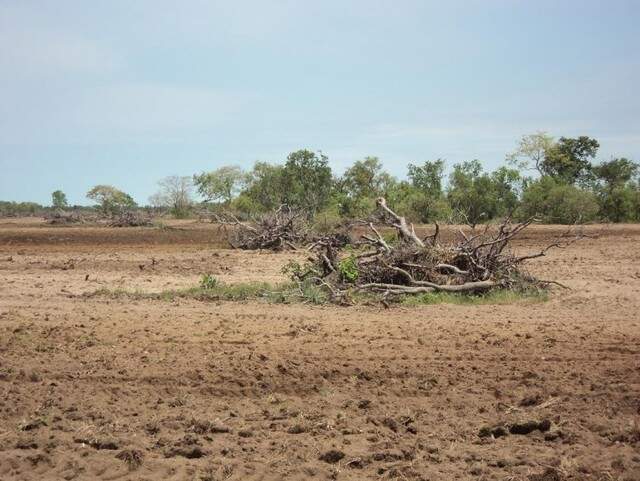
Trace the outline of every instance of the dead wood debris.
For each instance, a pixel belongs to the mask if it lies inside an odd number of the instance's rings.
[[[536,220],[532,218],[515,224],[509,216],[496,226],[487,225],[481,233],[467,234],[460,229],[457,240],[452,243],[442,244],[439,239],[440,227],[435,223],[435,233],[425,238],[420,238],[416,233],[413,226],[389,207],[383,197],[377,201],[377,223],[395,229],[399,241],[394,246],[384,237],[373,222],[367,222],[370,233],[364,235],[353,245],[357,248],[348,254],[340,251],[331,237],[317,240],[312,246],[315,256],[311,258],[308,267],[297,274],[299,278],[313,279],[319,285],[326,287],[334,297],[344,296],[347,292],[364,291],[378,293],[385,296],[437,292],[474,293],[484,292],[497,288],[516,290],[545,287],[554,282],[536,279],[526,271],[523,265],[526,261],[543,256],[552,248],[564,248],[584,236],[570,230],[555,242],[535,253],[518,256],[514,254],[510,248],[511,241]]]

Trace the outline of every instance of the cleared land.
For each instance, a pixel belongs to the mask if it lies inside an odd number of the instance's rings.
[[[268,304],[264,302],[216,302],[113,299],[83,295],[104,288],[154,292],[197,285],[201,275],[209,272],[225,282],[282,281],[281,267],[294,255],[227,250],[220,234],[209,224],[177,223],[168,228],[49,227],[37,221],[16,220],[0,222],[0,480],[96,479],[173,480],[385,479],[640,480],[640,226],[589,227],[602,234],[532,262],[532,270],[542,278],[559,280],[572,290],[554,290],[549,301],[494,305],[438,305],[384,309],[378,306],[349,307]],[[519,250],[540,248],[565,228],[538,225],[528,230],[516,244]]]

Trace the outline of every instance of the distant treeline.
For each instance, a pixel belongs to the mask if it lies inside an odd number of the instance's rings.
[[[325,222],[364,217],[373,211],[376,197],[385,197],[397,212],[414,222],[429,223],[434,221],[477,224],[510,214],[519,220],[535,216],[545,223],[566,223],[600,221],[621,222],[640,222],[640,169],[638,164],[626,158],[618,158],[597,162],[598,140],[584,136],[573,138],[562,137],[556,140],[543,132],[522,137],[513,153],[507,154],[505,165],[487,173],[478,159],[454,164],[449,175],[445,177],[445,162],[441,159],[408,165],[406,179],[401,180],[387,173],[376,156],[356,161],[339,177],[333,173],[326,154],[304,150],[291,153],[283,164],[257,163],[247,172],[236,166],[226,166],[189,177],[170,176],[160,181],[158,192],[151,197],[147,209],[164,212],[183,218],[202,214],[207,211],[230,211],[244,218],[272,210],[283,204],[306,211],[310,217]],[[108,216],[138,207],[129,195],[111,186],[97,185],[86,196],[96,203],[91,209]],[[0,202],[0,215],[41,215],[47,208],[34,203]],[[52,194],[52,209],[68,209],[65,193],[57,191]],[[203,201],[195,202],[195,192]],[[74,209],[88,209],[77,205]]]

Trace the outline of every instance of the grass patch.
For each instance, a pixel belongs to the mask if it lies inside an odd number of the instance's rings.
[[[329,297],[323,289],[317,286],[305,283],[299,285],[292,283],[286,283],[274,285],[264,282],[258,282],[227,284],[218,282],[214,285],[194,287],[182,289],[174,289],[153,293],[120,289],[112,289],[102,288],[86,295],[90,297],[126,298],[135,300],[156,299],[154,300],[172,301],[176,299],[193,299],[203,301],[233,301],[262,300],[273,303],[297,303],[324,304],[329,302]]]
[[[136,300],[143,300],[147,299],[169,301],[180,299],[192,299],[202,301],[240,301],[257,300],[273,303],[287,304],[300,303],[319,305],[331,303],[331,297],[327,290],[310,282],[271,284],[264,282],[255,282],[230,284],[216,282],[210,285],[180,289],[175,289],[152,293],[137,290],[113,289],[102,288],[86,295],[88,297],[126,298]],[[534,289],[526,291],[493,290],[482,294],[470,294],[439,292],[400,296],[388,301],[406,306],[414,306],[440,304],[475,305],[526,303],[534,303],[548,301],[548,291]],[[354,292],[350,297],[353,304],[379,304],[382,298],[378,295]]]
[[[506,304],[511,304],[521,302],[536,303],[548,300],[548,292],[544,290],[533,289],[523,291],[501,290],[497,289],[481,294],[469,294],[445,292],[436,292],[417,295],[408,295],[404,296],[400,299],[400,303],[406,306],[416,306],[421,305],[444,304],[473,305]]]

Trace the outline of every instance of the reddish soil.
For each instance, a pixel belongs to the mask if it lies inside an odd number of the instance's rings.
[[[141,301],[82,296],[103,287],[150,291],[196,285],[201,274],[210,272],[225,281],[278,280],[290,255],[223,250],[224,240],[211,225],[181,223],[174,229],[115,229],[92,227],[48,227],[39,222],[13,221],[0,225],[0,480],[282,480],[324,479],[493,480],[640,480],[640,226],[589,227],[588,231],[602,234],[535,260],[530,267],[540,277],[560,281],[572,289],[555,289],[547,303],[522,302],[508,305],[444,305],[393,308],[274,305],[258,302]],[[536,249],[564,230],[561,226],[532,227],[517,249]]]

